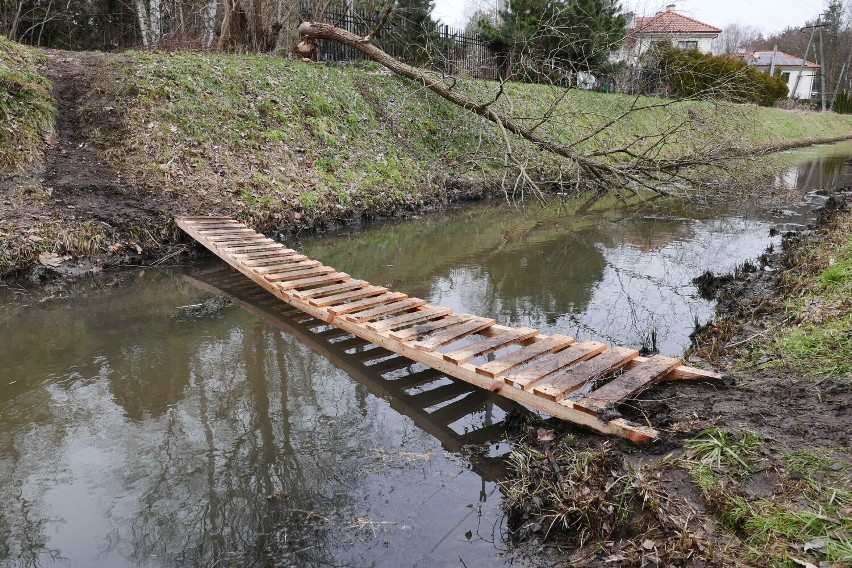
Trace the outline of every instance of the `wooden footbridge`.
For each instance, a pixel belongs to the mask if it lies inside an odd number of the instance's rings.
[[[469,314],[458,314],[445,307],[429,305],[426,301],[359,280],[298,253],[232,219],[217,217],[176,217],[177,225],[223,260],[288,305],[391,352],[426,365],[442,373],[540,411],[605,434],[624,437],[640,443],[658,438],[657,430],[625,420],[615,412],[618,406],[658,381],[719,379],[718,374],[683,365],[681,360],[662,356],[641,357],[638,350],[608,345],[590,340],[579,342],[566,335],[541,336],[536,329],[505,327],[491,319]]]

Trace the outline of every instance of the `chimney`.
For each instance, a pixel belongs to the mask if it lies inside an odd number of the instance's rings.
[[[666,11],[669,12],[675,11],[676,7],[676,5],[675,3],[671,3],[666,6]]]

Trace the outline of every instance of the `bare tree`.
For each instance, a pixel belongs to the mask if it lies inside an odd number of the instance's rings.
[[[734,23],[725,27],[722,32],[713,42],[712,48],[714,54],[720,55],[727,54],[734,54],[744,50],[749,50],[753,49],[754,45],[763,39],[761,31],[757,27],[745,24]]]

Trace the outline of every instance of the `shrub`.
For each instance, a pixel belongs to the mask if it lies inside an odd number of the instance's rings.
[[[653,69],[660,88],[670,96],[686,98],[701,97],[709,97],[740,102],[750,102],[765,106],[773,106],[777,100],[788,97],[788,87],[786,81],[778,75],[771,76],[737,58],[726,56],[716,56],[702,53],[696,50],[687,50],[677,49],[671,46],[657,46],[646,54],[646,66]]]

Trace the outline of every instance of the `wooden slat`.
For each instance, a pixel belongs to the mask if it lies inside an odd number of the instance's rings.
[[[278,250],[263,252],[258,252],[238,253],[234,252],[226,253],[238,260],[254,260],[276,258],[286,259],[285,253],[287,249],[280,249]]]
[[[253,231],[243,224],[239,223],[211,223],[209,224],[205,224],[196,228],[199,232],[205,235],[219,231],[226,230],[226,231],[237,230],[248,230]]]
[[[517,328],[509,332],[503,333],[497,336],[488,338],[444,354],[443,356],[445,360],[458,364],[464,363],[474,358],[486,355],[521,341],[526,340],[538,334],[537,330],[530,328]]]
[[[275,266],[292,262],[301,256],[285,250],[281,252],[280,257],[270,257],[258,259],[239,260],[240,264],[246,267],[252,268],[254,271],[261,270],[267,267]]]
[[[225,244],[233,243],[246,242],[250,243],[255,242],[264,242],[271,239],[256,233],[253,235],[247,236],[243,235],[227,236],[209,239],[210,241],[218,246]]]
[[[330,294],[342,291],[355,289],[369,284],[367,281],[353,279],[343,283],[314,288],[309,290],[293,292],[293,296],[301,300],[306,300],[312,298],[325,296],[326,294]]]
[[[399,341],[406,341],[436,330],[467,321],[475,317],[474,315],[465,313],[465,314],[448,315],[448,316],[421,324],[402,330],[390,333],[389,338]]]
[[[250,229],[236,226],[232,228],[207,228],[195,229],[203,238],[216,239],[217,237],[240,236],[263,236]]]
[[[507,375],[505,379],[507,383],[529,390],[536,384],[548,376],[563,368],[594,356],[607,348],[605,344],[593,341],[584,341],[568,348],[563,351],[547,356],[529,366]]]
[[[367,328],[374,332],[389,331],[407,325],[414,324],[446,315],[452,312],[451,308],[430,306],[423,306],[425,308],[411,313],[398,316],[367,324]]]
[[[657,380],[683,364],[680,360],[659,355],[652,357],[647,361],[617,377],[608,383],[593,391],[587,396],[573,403],[575,407],[591,414],[596,415],[610,406],[614,406],[648,387]]]
[[[282,244],[272,242],[272,243],[245,244],[237,246],[223,246],[219,248],[225,252],[230,252],[242,254],[251,252],[272,251],[272,250],[279,251],[286,249]]]
[[[382,304],[402,299],[407,298],[406,294],[388,292],[381,295],[335,306],[328,307],[328,312],[334,315],[340,315],[365,309]]]
[[[572,367],[549,378],[546,383],[534,387],[533,392],[538,395],[556,401],[561,400],[590,381],[597,380],[618,369],[635,357],[639,356],[639,351],[621,347],[613,347],[594,357]]]
[[[426,304],[426,301],[418,298],[408,298],[397,302],[393,302],[370,309],[352,313],[346,316],[348,320],[358,323],[362,323],[385,315],[389,315],[412,309]]]
[[[277,283],[277,288],[282,291],[292,290],[297,288],[306,287],[349,279],[350,277],[348,274],[340,272],[336,272],[327,275],[304,279]]]
[[[302,279],[315,276],[319,276],[335,272],[334,268],[326,266],[319,266],[312,268],[292,271],[280,273],[266,274],[263,277],[270,282],[278,282]]]
[[[494,319],[476,317],[471,320],[434,332],[413,343],[413,346],[418,350],[430,352],[440,347],[454,342],[491,326],[495,323]]]
[[[378,295],[387,292],[386,288],[378,286],[365,286],[365,287],[333,295],[320,298],[310,299],[309,303],[314,306],[321,307],[344,303],[351,301]]]
[[[481,365],[476,368],[477,373],[488,377],[495,378],[508,372],[539,357],[570,346],[576,341],[573,337],[557,334],[528,345],[517,351],[508,354]]]
[[[219,216],[207,216],[181,216],[176,218],[188,223],[189,224],[196,224],[205,222],[220,221],[227,221],[235,223],[239,222],[229,217]]]
[[[257,269],[257,272],[261,274],[272,274],[282,272],[288,272],[316,267],[321,265],[320,261],[312,260],[294,260],[291,262],[287,262],[271,265],[267,265]]]

